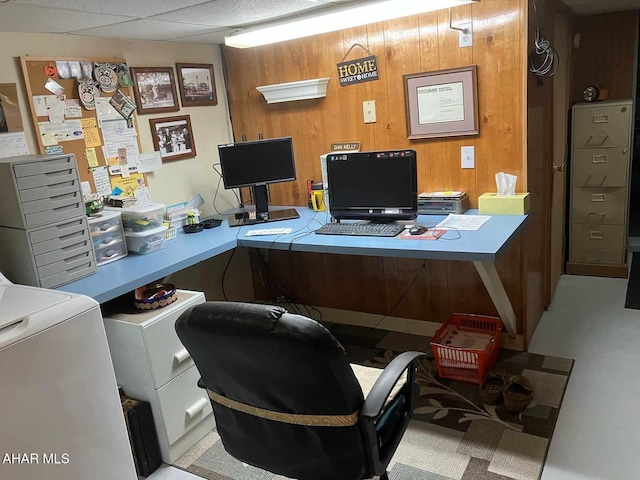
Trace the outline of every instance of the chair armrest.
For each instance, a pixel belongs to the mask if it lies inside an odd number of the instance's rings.
[[[206,386],[202,378],[200,378],[197,383],[197,385],[199,388],[206,389]]]
[[[379,417],[382,412],[385,403],[395,385],[405,371],[416,363],[421,358],[426,357],[426,354],[419,352],[404,352],[392,360],[386,367],[374,385],[364,402],[360,412],[360,416],[369,419],[375,419]],[[414,376],[409,374],[408,381],[413,381]]]

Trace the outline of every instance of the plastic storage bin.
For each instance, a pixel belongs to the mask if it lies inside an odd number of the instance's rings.
[[[98,266],[106,264],[125,257],[128,253],[121,218],[120,212],[110,211],[104,211],[104,212],[88,217],[89,228],[96,256],[96,261]]]
[[[165,204],[153,203],[144,206],[128,208],[105,207],[105,210],[112,211],[117,211],[121,213],[122,217],[122,222],[125,232],[146,232],[154,230],[163,225],[163,215]]]
[[[439,329],[433,337],[430,343],[435,357],[440,377],[478,385],[493,366],[499,354],[502,322],[499,318],[477,315],[453,314]],[[453,346],[449,339],[451,335],[465,334],[472,333],[468,336],[471,344],[473,340],[473,334],[480,334],[478,340],[483,343],[482,339],[488,337],[488,342],[483,349],[468,348]]]
[[[130,253],[147,254],[157,251],[163,248],[166,240],[166,233],[169,228],[163,225],[155,229],[143,232],[125,232],[125,235],[127,248]]]

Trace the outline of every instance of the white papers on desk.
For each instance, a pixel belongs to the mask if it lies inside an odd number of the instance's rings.
[[[488,216],[478,215],[465,215],[449,214],[445,220],[436,225],[436,229],[471,231],[477,230],[492,217]]]
[[[0,134],[0,158],[12,157],[13,156],[28,155],[29,153],[24,132],[12,132],[10,133],[4,133]]]

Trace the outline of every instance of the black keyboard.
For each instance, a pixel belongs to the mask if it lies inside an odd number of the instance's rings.
[[[382,223],[383,224],[371,223],[329,223],[324,225],[315,231],[316,234],[337,235],[366,236],[394,237],[404,230],[404,226],[396,224]]]

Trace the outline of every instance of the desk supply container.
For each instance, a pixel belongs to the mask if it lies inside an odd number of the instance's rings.
[[[53,288],[79,279],[96,272],[95,254],[89,230],[75,158],[72,154],[54,155],[30,155],[0,159],[0,269],[12,282],[44,288]]]
[[[160,227],[150,230],[142,232],[131,232],[125,231],[126,244],[127,248],[130,253],[146,254],[154,252],[162,249],[166,240],[166,234],[168,227],[161,225]]]
[[[121,214],[117,212],[106,211],[99,214],[90,216],[88,220],[90,232],[93,243],[96,256],[96,261],[98,266],[106,264],[125,257],[127,254],[127,248],[121,218]]]
[[[438,368],[438,373],[440,377],[468,383],[480,384],[486,374],[493,366],[499,354],[502,323],[501,319],[479,315],[453,314],[438,330],[430,342]]]
[[[152,203],[147,205],[136,207],[125,208],[109,207],[105,207],[105,210],[112,211],[117,211],[121,213],[122,217],[122,221],[125,232],[146,232],[157,229],[163,225],[163,214],[165,205],[160,203]]]

